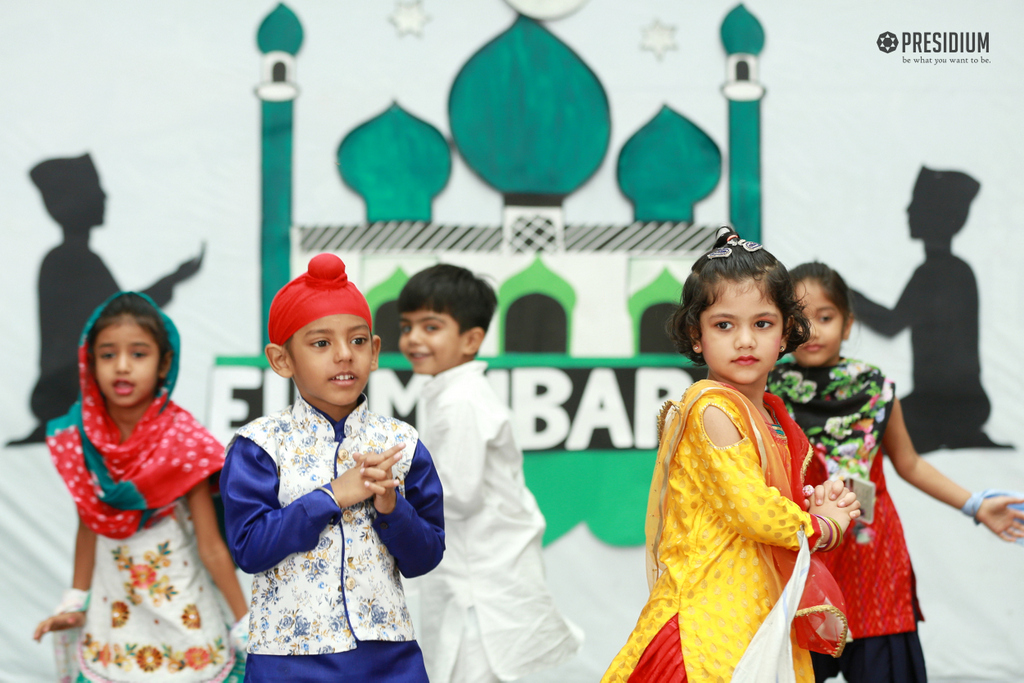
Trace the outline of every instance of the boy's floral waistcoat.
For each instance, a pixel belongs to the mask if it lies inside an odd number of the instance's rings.
[[[252,591],[249,653],[280,655],[321,654],[352,650],[358,640],[402,641],[415,639],[396,562],[371,525],[376,513],[372,498],[343,510],[338,524],[329,525],[322,531],[316,547],[309,551],[291,554],[270,570],[254,575]],[[336,457],[338,476],[355,464],[352,453],[380,453],[398,443],[415,445],[419,437],[414,429],[402,421],[369,412],[364,401],[346,418],[343,442],[337,443],[332,425],[300,397],[292,407],[248,424],[237,432],[263,448],[277,464],[279,479],[279,500],[283,507],[334,479]],[[412,460],[404,457],[393,468],[394,477],[404,482]],[[404,496],[404,484],[396,490]]]

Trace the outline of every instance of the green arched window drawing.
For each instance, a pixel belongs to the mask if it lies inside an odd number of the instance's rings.
[[[396,300],[409,277],[399,266],[387,279],[371,288],[366,293],[366,297],[372,316],[374,332],[382,338],[381,353],[398,353],[399,323],[397,304]]]
[[[664,322],[679,301],[682,285],[665,267],[660,274],[649,284],[632,295],[628,303],[628,309],[632,324],[634,343],[634,353],[638,354],[646,352],[661,353],[676,353],[664,330]],[[653,339],[644,339],[654,335],[660,335]]]
[[[561,310],[565,321],[564,348],[554,352],[567,353],[571,345],[572,315],[575,305],[576,295],[571,285],[564,279],[552,271],[537,257],[527,268],[505,281],[498,291],[499,308],[498,322],[500,326],[499,343],[499,353],[518,352],[514,347],[510,349],[508,343],[508,322],[510,310],[515,313],[517,304],[522,307],[524,301],[528,305],[537,304],[542,309],[554,302]],[[543,325],[545,321],[538,321]]]

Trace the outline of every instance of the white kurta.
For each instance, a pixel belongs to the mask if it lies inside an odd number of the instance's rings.
[[[484,376],[486,362],[472,361],[439,374],[425,385],[421,394],[425,413],[419,420],[422,441],[431,451],[444,491],[446,550],[440,565],[420,580],[422,628],[418,638],[432,683],[450,682],[457,654],[471,630],[466,620],[473,615],[478,620],[480,638],[492,671],[501,680],[511,680],[563,663],[576,653],[584,640],[581,630],[559,614],[545,581],[541,542],[546,523],[534,498],[524,483],[523,457],[514,440],[509,410],[500,402]]]

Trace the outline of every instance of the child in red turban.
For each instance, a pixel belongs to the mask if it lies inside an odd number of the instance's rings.
[[[247,681],[380,680],[427,683],[421,652],[414,636],[400,578],[422,575],[437,566],[444,550],[442,489],[430,456],[411,425],[368,411],[364,391],[370,372],[376,369],[381,339],[372,334],[370,309],[337,256],[322,253],[310,261],[308,271],[281,288],[271,304],[266,356],[274,372],[293,381],[299,395],[292,407],[242,426],[229,446],[221,481],[228,541],[238,565],[254,577]]]

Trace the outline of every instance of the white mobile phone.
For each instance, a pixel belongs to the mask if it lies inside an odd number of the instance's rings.
[[[855,493],[860,504],[861,515],[859,520],[866,524],[873,524],[873,513],[875,504],[876,490],[876,485],[869,480],[865,480],[851,475],[846,480],[846,486]]]

